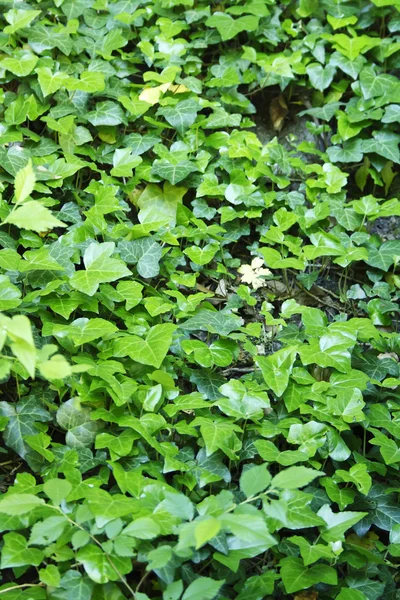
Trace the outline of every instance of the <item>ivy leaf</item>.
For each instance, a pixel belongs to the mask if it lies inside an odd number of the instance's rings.
[[[213,15],[207,19],[206,24],[208,26],[217,28],[222,40],[226,41],[231,39],[243,31],[254,31],[258,26],[259,21],[258,17],[247,15],[234,20],[230,15],[218,11],[213,13]]]
[[[29,201],[10,213],[3,222],[3,224],[13,224],[20,228],[37,232],[44,232],[59,227],[67,227],[67,225],[55,217],[53,215],[50,210],[37,201]]]
[[[148,185],[138,199],[137,204],[140,209],[138,216],[140,223],[166,223],[173,227],[176,225],[176,220],[178,205],[182,203],[182,199],[188,188],[173,186],[166,181],[162,190],[157,186],[153,184]]]
[[[71,399],[61,405],[57,412],[56,417],[58,423],[63,429],[67,430],[66,439],[67,445],[73,448],[83,448],[91,445],[95,439],[96,433],[101,427],[99,421],[92,421],[90,415],[90,410],[81,408],[79,406],[75,399]]]
[[[332,65],[328,65],[324,67],[318,63],[311,63],[306,67],[307,75],[309,76],[311,84],[317,89],[321,91],[321,92],[328,88],[332,81],[336,73],[336,68]]]
[[[44,569],[39,569],[39,575],[41,582],[45,583],[46,585],[58,588],[61,579],[60,574],[58,568],[54,565],[49,565]]]
[[[37,16],[41,14],[40,10],[12,9],[3,14],[9,25],[4,28],[4,33],[8,34],[12,34],[20,29],[27,27]]]
[[[63,576],[60,582],[60,587],[66,600],[91,600],[94,583],[89,578],[84,576],[80,573],[78,571],[68,570]]]
[[[34,566],[38,566],[44,558],[44,553],[40,550],[27,547],[27,539],[14,531],[3,536],[4,544],[1,554],[1,567],[2,569],[19,567],[29,565]]]
[[[214,257],[219,248],[219,243],[214,242],[207,244],[201,248],[197,246],[192,246],[184,250],[184,252],[189,258],[192,262],[198,265],[204,265],[209,263]]]
[[[367,495],[370,489],[372,484],[372,480],[370,476],[367,471],[367,466],[364,464],[357,464],[352,466],[348,472],[340,469],[336,471],[336,475],[340,477],[343,481],[348,482],[354,482],[359,490],[363,495]],[[400,460],[400,450],[399,452],[399,462]]]
[[[49,67],[40,67],[35,70],[37,74],[40,87],[44,97],[45,97],[57,91],[66,84],[69,77],[67,73],[60,71],[53,74]]]
[[[104,337],[118,330],[115,324],[109,322],[104,319],[97,318],[93,319],[80,318],[72,322],[69,328],[70,332],[70,336],[76,345],[81,345],[92,341],[101,337]]]
[[[368,66],[363,68],[360,74],[360,85],[363,96],[366,100],[384,95],[392,90],[397,82],[392,76],[384,74],[377,74],[372,66]]]
[[[111,171],[111,175],[118,177],[132,177],[132,172],[135,167],[139,165],[142,161],[141,157],[133,155],[130,148],[125,148],[121,149],[117,149],[114,154],[113,159],[113,168]]]
[[[114,352],[115,357],[128,356],[132,359],[142,364],[149,365],[159,368],[161,365],[168,351],[172,341],[172,336],[177,326],[168,324],[156,325],[151,328],[147,334],[145,339],[135,336],[123,337],[117,340],[114,344]]]
[[[217,594],[224,582],[224,580],[214,580],[208,577],[200,577],[196,579],[188,586],[183,595],[182,600],[213,600]]]
[[[239,329],[243,325],[243,320],[239,317],[229,312],[219,311],[215,311],[203,309],[194,316],[188,319],[183,323],[181,325],[184,330],[195,330],[208,331],[212,333],[219,333],[220,335],[227,336],[234,331]]]
[[[198,170],[195,164],[188,160],[182,160],[175,164],[170,162],[166,159],[160,159],[162,160],[157,160],[153,163],[152,174],[160,177],[168,181],[173,185],[175,185],[187,177],[189,174]]]
[[[15,178],[15,195],[16,203],[19,204],[25,201],[31,194],[35,185],[36,179],[32,166],[31,160],[29,160],[26,166],[18,172]]]
[[[127,264],[136,264],[139,275],[145,278],[149,278],[157,276],[159,273],[159,264],[162,254],[161,245],[152,238],[148,237],[130,241],[121,241],[118,247],[121,257]]]
[[[193,99],[189,99],[177,103],[175,106],[167,106],[158,109],[157,114],[163,116],[167,121],[171,125],[177,130],[180,135],[183,135],[188,128],[196,121],[197,114],[200,109],[198,102]]]
[[[332,585],[336,585],[337,581],[337,575],[335,569],[324,564],[316,565],[310,568],[305,567],[301,559],[290,557],[286,557],[280,561],[281,569],[281,575],[284,586],[287,593],[292,593],[306,589],[317,583],[324,583]]]
[[[119,580],[120,576],[130,571],[130,560],[125,558],[121,558],[117,556],[112,556],[111,561],[101,548],[92,544],[88,544],[79,550],[76,557],[78,562],[82,564],[87,574],[95,583],[102,584],[112,581]]]
[[[373,138],[362,142],[362,148],[365,153],[374,152],[396,163],[400,163],[400,154],[399,147],[400,135],[389,132],[381,131],[379,132],[375,132]]]
[[[18,287],[12,284],[9,279],[5,274],[0,277],[0,310],[3,311],[18,307],[22,302],[21,298],[22,294]]]
[[[281,396],[287,387],[289,381],[289,377],[296,357],[297,351],[297,347],[287,347],[269,356],[265,357],[260,356],[256,358],[256,362],[260,368],[264,379],[268,386],[277,396]]]
[[[21,399],[18,403],[12,404],[5,402],[0,402],[0,414],[8,418],[8,423],[3,434],[5,443],[23,458],[28,450],[24,442],[24,435],[36,435],[39,431],[34,424],[37,422],[46,422],[52,420],[48,411],[44,409],[38,400],[34,396]]]
[[[394,262],[396,257],[400,256],[400,240],[391,240],[384,243],[378,248],[374,246],[369,246],[368,251],[368,259],[365,261],[371,266],[380,269],[387,272]]]
[[[94,126],[113,126],[118,125],[125,122],[125,116],[124,112],[119,105],[111,101],[106,101],[104,102],[97,103],[96,107],[94,111],[90,112],[86,115],[87,120]]]
[[[5,69],[9,71],[18,77],[22,77],[26,76],[32,72],[36,65],[38,61],[38,57],[29,50],[18,50],[11,56],[3,58],[0,62],[0,66]]]
[[[98,244],[94,243],[90,244],[85,251],[83,259],[85,270],[75,272],[70,279],[70,285],[74,288],[92,297],[96,292],[100,283],[112,282],[121,278],[131,275],[131,273],[124,262],[118,259],[110,258],[115,250],[115,245],[112,241]]]
[[[297,489],[307,485],[317,477],[324,475],[324,473],[316,470],[301,466],[294,466],[280,472],[272,479],[271,486],[283,489]]]
[[[243,472],[240,479],[240,490],[248,497],[255,496],[266,489],[271,482],[271,476],[267,470],[266,465],[255,465]]]
[[[22,494],[11,494],[5,497],[0,500],[0,512],[12,516],[18,515],[22,515],[27,513],[39,506],[44,505],[44,500],[35,496],[31,494]]]
[[[338,146],[331,146],[327,149],[327,153],[331,162],[334,163],[339,162],[348,163],[355,162],[359,162],[362,160],[364,151],[364,140],[358,139],[345,142],[342,147]]]
[[[334,514],[328,504],[322,506],[318,512],[318,516],[322,517],[326,524],[325,527],[322,527],[321,536],[326,542],[332,542],[344,539],[344,533],[351,527],[360,521],[368,513],[349,511],[335,513]]]

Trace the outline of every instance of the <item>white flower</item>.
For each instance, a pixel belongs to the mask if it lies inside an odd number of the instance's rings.
[[[243,265],[237,270],[242,276],[241,281],[250,285],[255,290],[265,286],[265,280],[261,277],[271,275],[271,271],[269,269],[263,268],[264,263],[263,259],[259,257],[256,257],[252,260],[251,265]]]

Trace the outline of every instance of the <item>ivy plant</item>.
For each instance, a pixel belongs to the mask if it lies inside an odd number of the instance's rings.
[[[400,167],[400,3],[388,0],[236,0],[211,3],[201,0],[0,0],[0,436],[0,596],[8,600],[302,600],[398,600],[400,543],[400,386],[400,208],[398,175]]]

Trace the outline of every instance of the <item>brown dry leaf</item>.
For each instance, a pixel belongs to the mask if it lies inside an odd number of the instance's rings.
[[[392,358],[397,361],[399,360],[399,358],[397,354],[393,352],[388,352],[384,353],[381,353],[376,357],[381,360],[388,358]]]
[[[318,598],[318,592],[314,591],[310,590],[312,591],[307,591],[299,592],[301,593],[295,595],[293,600],[317,600]]]
[[[284,96],[281,94],[272,100],[269,107],[269,112],[273,127],[277,131],[281,130],[286,116],[288,112],[288,107],[285,100]]]

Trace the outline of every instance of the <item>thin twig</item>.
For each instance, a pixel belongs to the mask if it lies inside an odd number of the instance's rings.
[[[0,594],[4,594],[11,591],[24,588],[35,587],[43,587],[44,584],[43,583],[39,583],[37,584],[24,584],[12,586],[11,587],[0,590]]]
[[[247,367],[230,367],[222,371],[222,374],[225,375],[232,373],[247,373],[252,372],[258,370],[260,370],[260,368],[254,365],[255,366]]]

